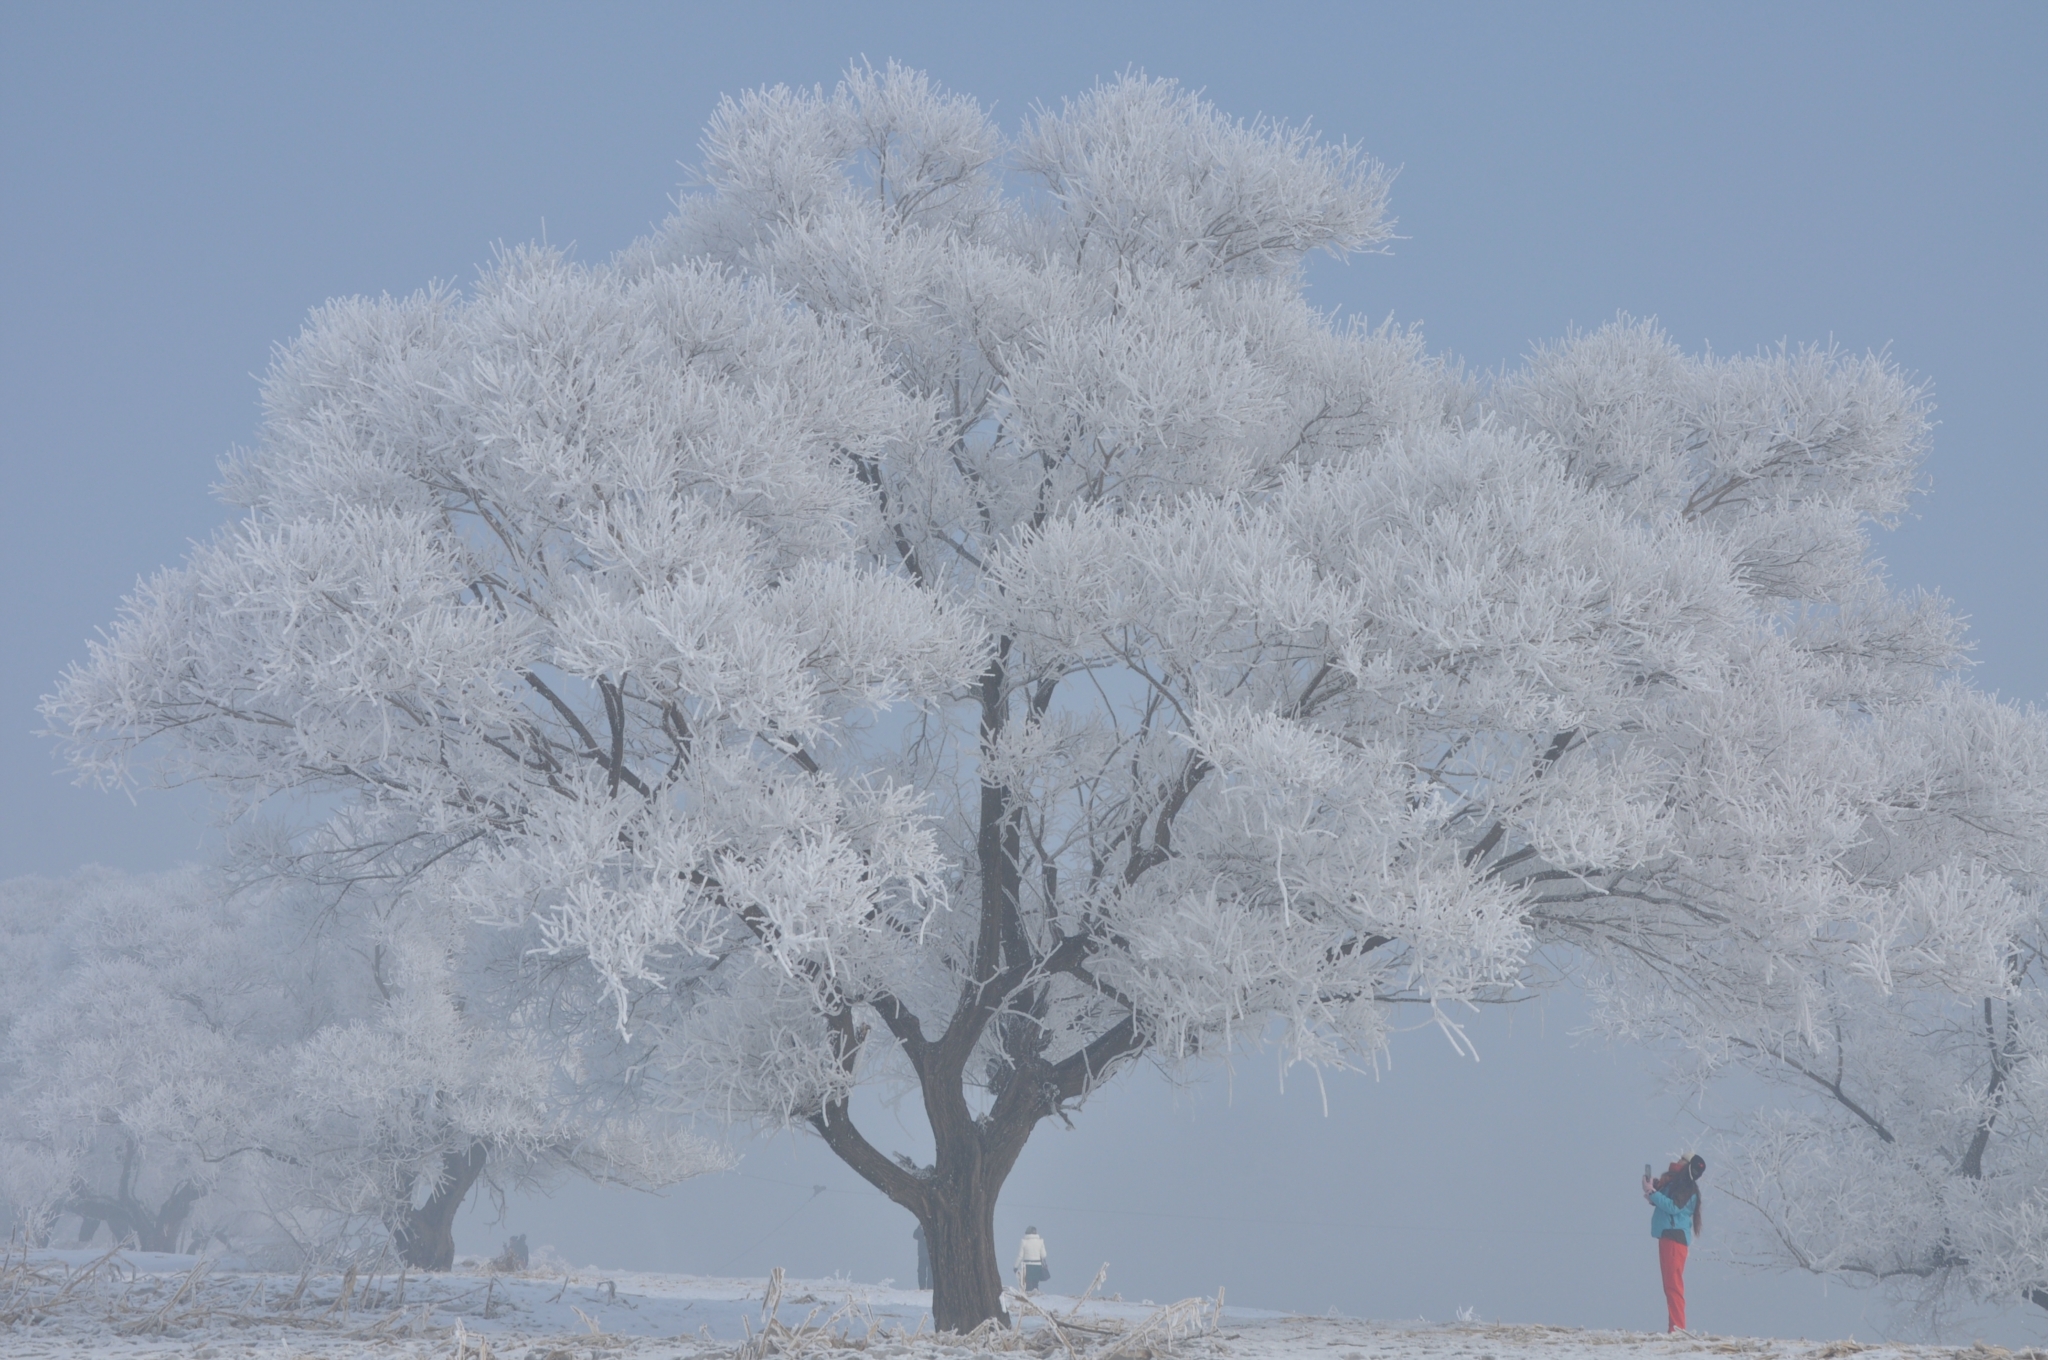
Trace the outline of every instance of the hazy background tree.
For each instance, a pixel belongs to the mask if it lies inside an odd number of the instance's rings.
[[[8,1207],[35,1237],[45,1238],[63,1214],[78,1217],[78,1242],[92,1241],[103,1225],[115,1243],[132,1238],[143,1251],[180,1251],[190,1242],[250,1235],[261,1219],[262,1158],[290,1154],[296,1145],[283,1096],[294,1043],[319,1028],[337,1009],[317,967],[259,900],[227,895],[218,876],[191,869],[137,877],[89,868],[68,880],[15,879],[0,884],[0,945],[9,977],[4,996],[5,1058],[0,1074],[0,1131]]]
[[[646,1057],[599,1024],[543,1024],[543,1008],[562,1014],[577,1003],[566,987],[520,981],[516,1003],[495,1004],[532,941],[448,918],[413,919],[405,902],[337,903],[299,883],[234,884],[218,872],[190,869],[143,877],[90,868],[67,880],[18,879],[0,883],[0,937],[7,965],[0,1001],[0,1186],[11,1216],[41,1241],[71,1215],[81,1244],[105,1232],[156,1252],[220,1243],[254,1255],[282,1248],[307,1258],[395,1251],[413,1267],[445,1271],[453,1262],[452,1218],[474,1190],[542,1186],[569,1171],[649,1189],[729,1164],[724,1154],[628,1092],[617,1064]],[[585,1006],[604,999],[589,985]]]
[[[647,1047],[619,1035],[595,979],[569,974],[535,955],[534,934],[472,923],[402,897],[356,902],[322,922],[351,1004],[345,1016],[296,1044],[282,1094],[295,1122],[293,1156],[270,1167],[265,1191],[275,1221],[304,1252],[376,1254],[387,1240],[405,1263],[424,1270],[448,1270],[455,1261],[455,1216],[474,1194],[549,1187],[570,1173],[650,1191],[732,1164],[723,1149],[695,1135],[631,1074],[648,1060]]]

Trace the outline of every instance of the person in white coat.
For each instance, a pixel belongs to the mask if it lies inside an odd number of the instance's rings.
[[[1014,1269],[1020,1287],[1025,1293],[1035,1292],[1050,1275],[1046,1243],[1033,1225],[1028,1227],[1021,1242]]]

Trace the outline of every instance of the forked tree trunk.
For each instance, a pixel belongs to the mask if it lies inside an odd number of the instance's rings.
[[[93,1194],[79,1183],[63,1206],[63,1213],[73,1213],[82,1219],[77,1233],[81,1243],[90,1240],[104,1222],[118,1245],[133,1237],[138,1251],[175,1251],[184,1234],[184,1221],[193,1217],[193,1205],[205,1198],[206,1187],[182,1179],[164,1199],[164,1207],[153,1210],[134,1195],[136,1150],[132,1144],[121,1166],[121,1184],[114,1194]]]
[[[394,1240],[402,1260],[413,1268],[435,1272],[451,1270],[454,1260],[453,1221],[487,1163],[486,1145],[476,1141],[463,1153],[444,1152],[441,1178],[423,1206],[406,1206],[401,1220],[394,1229]]]
[[[951,1045],[919,1046],[926,1108],[937,1138],[935,1165],[917,1171],[884,1156],[851,1124],[845,1102],[835,1103],[812,1123],[831,1148],[854,1169],[915,1216],[924,1232],[932,1267],[932,1320],[939,1332],[966,1333],[991,1320],[1007,1326],[1011,1320],[1003,1305],[1004,1282],[994,1234],[994,1209],[1001,1189],[1038,1120],[1056,1108],[1049,1098],[1059,1083],[1035,1079],[1056,1070],[1049,1065],[1007,1083],[991,1109],[978,1119],[970,1113]]]
[[[187,1182],[177,1187],[167,1199],[150,1224],[149,1239],[143,1243],[143,1249],[170,1253],[179,1250],[184,1227],[192,1207],[205,1193],[203,1187]]]
[[[157,1211],[152,1211],[130,1192],[126,1175],[120,1193],[113,1197],[94,1195],[80,1190],[64,1203],[63,1210],[81,1215],[81,1243],[88,1242],[102,1220],[107,1223],[116,1245],[133,1238],[139,1250],[168,1253],[177,1251],[192,1208],[206,1192],[204,1188],[191,1182],[180,1182]]]
[[[1055,1063],[1044,1056],[1049,1037],[1044,1028],[1051,979],[1064,973],[1081,976],[1093,942],[1085,936],[1060,936],[1043,955],[1033,947],[1020,915],[1021,816],[1008,788],[996,782],[981,787],[978,843],[979,921],[970,974],[940,1034],[927,1034],[923,1020],[886,992],[862,999],[892,1032],[917,1075],[935,1147],[934,1165],[920,1170],[883,1154],[852,1124],[846,1099],[828,1102],[810,1121],[832,1150],[856,1172],[918,1218],[932,1255],[933,1323],[941,1331],[965,1333],[990,1320],[1009,1324],[992,1220],[997,1197],[1037,1122],[1085,1096],[1117,1064],[1144,1050],[1147,1036],[1134,1010]],[[1167,789],[1149,848],[1133,847],[1126,883],[1168,857],[1172,818],[1208,768],[1191,756],[1176,785]],[[1010,715],[1003,665],[999,659],[982,677],[982,751],[990,758]],[[868,1033],[849,1002],[827,1005],[824,1016],[839,1063],[851,1076]],[[999,1041],[999,1070],[990,1072],[991,1106],[977,1117],[966,1099],[966,1071],[993,1025]],[[1043,713],[1053,692],[1047,683],[1032,693],[1033,712]]]

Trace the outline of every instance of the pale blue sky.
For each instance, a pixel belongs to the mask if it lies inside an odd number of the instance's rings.
[[[1512,361],[1529,343],[1627,311],[1659,317],[1685,345],[1737,352],[1789,339],[1885,349],[1934,384],[1940,414],[1930,499],[1882,548],[1899,580],[1942,588],[1975,620],[1981,683],[2032,701],[2048,693],[2044,468],[2035,416],[2048,366],[2046,6],[2034,5],[1089,5],[9,5],[0,11],[0,556],[6,645],[0,658],[0,876],[100,862],[151,869],[200,852],[205,810],[189,795],[112,796],[73,790],[56,775],[32,705],[134,582],[223,520],[207,491],[216,457],[256,428],[256,375],[311,306],[332,295],[467,279],[494,244],[545,236],[600,258],[659,220],[716,96],[755,84],[829,82],[850,58],[900,58],[1015,117],[1129,65],[1205,88],[1226,111],[1308,120],[1398,166],[1394,254],[1315,269],[1315,295],[1327,305],[1422,324],[1433,345],[1485,368]],[[1280,1097],[1265,1063],[1181,1100],[1147,1077],[1091,1106],[1077,1133],[1041,1132],[1004,1201],[1003,1231],[1033,1218],[1052,1240],[1066,1284],[1111,1258],[1113,1289],[1162,1299],[1226,1284],[1244,1303],[1438,1318],[1469,1304],[1486,1316],[1648,1327],[1661,1315],[1633,1174],[1693,1135],[1694,1118],[1652,1091],[1640,1057],[1568,1045],[1569,1001],[1540,1025],[1526,1011],[1474,1069],[1423,1034],[1398,1047],[1391,1079],[1335,1082],[1327,1121],[1309,1082]],[[757,1151],[737,1177],[601,1214],[603,1197],[515,1205],[512,1223],[585,1259],[630,1264],[908,1274],[907,1220],[810,1147]],[[1873,1333],[1861,1300],[1708,1262],[1697,1267],[1698,1309],[1711,1329]],[[749,1252],[819,1182],[832,1188]]]

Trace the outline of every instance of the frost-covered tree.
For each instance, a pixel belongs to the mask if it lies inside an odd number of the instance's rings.
[[[1271,1038],[1287,1062],[1371,1062],[1406,1005],[1457,1035],[1456,1009],[1536,980],[1540,949],[1644,991],[1831,932],[1854,933],[1881,910],[1852,853],[1893,816],[1883,724],[1940,698],[1959,632],[1937,601],[1887,592],[1866,535],[1907,503],[1927,432],[1922,394],[1884,361],[1811,351],[1694,361],[1634,323],[1565,342],[1486,390],[1426,354],[1415,334],[1335,323],[1304,300],[1303,261],[1384,242],[1386,175],[1363,155],[1282,125],[1235,123],[1172,83],[1125,77],[1002,135],[978,106],[895,67],[853,71],[835,92],[766,90],[720,106],[696,191],[658,234],[597,267],[530,250],[505,255],[469,293],[329,304],[275,365],[260,445],[228,462],[223,488],[242,520],[147,587],[45,708],[86,772],[116,778],[146,742],[161,774],[214,781],[242,812],[291,794],[337,809],[302,850],[308,873],[381,876],[483,919],[531,923],[562,967],[589,965],[668,1088],[727,1119],[805,1126],[925,1227],[940,1327],[964,1329],[1002,1312],[992,1210],[1030,1134],[1142,1054],[1171,1063]],[[933,1137],[928,1165],[874,1146],[850,1115],[857,1085],[914,1083]]]
[[[387,1235],[402,1260],[422,1270],[446,1270],[453,1264],[455,1216],[474,1190],[542,1186],[566,1173],[652,1190],[729,1164],[728,1157],[641,1097],[629,1074],[647,1053],[584,1013],[604,1000],[591,979],[534,977],[531,935],[486,929],[404,900],[381,902],[351,923],[328,922],[330,949],[339,935],[348,1013],[294,1046],[283,1093],[293,1120],[293,1155],[273,1163],[266,1188],[277,1221],[302,1245],[329,1251],[358,1244],[371,1251]]]
[[[606,1076],[623,1050],[597,1027],[537,1024],[530,982],[515,983],[522,1004],[497,1005],[504,973],[518,968],[503,932],[452,929],[449,918],[408,919],[402,902],[349,912],[304,892],[236,888],[219,874],[195,870],[134,877],[94,868],[67,880],[17,879],[0,885],[0,1037],[0,1186],[11,1214],[40,1237],[61,1215],[77,1215],[81,1241],[107,1227],[113,1239],[167,1252],[209,1238],[250,1248],[281,1241],[313,1255],[392,1246],[416,1268],[449,1268],[454,1214],[486,1175],[494,1187],[536,1183],[569,1171],[656,1187],[725,1163],[721,1153],[681,1129],[646,1119]],[[556,1007],[571,999],[557,986],[545,994]]]
[[[1931,1317],[1957,1303],[2048,1305],[2048,1016],[2043,987],[2048,931],[2041,890],[2048,865],[2048,731],[2040,718],[1952,688],[1932,702],[1876,718],[1891,813],[1843,861],[1872,901],[1851,930],[1842,922],[1759,949],[1730,950],[1691,977],[1712,976],[1717,986],[1609,987],[1605,1015],[1617,1033],[1677,1043],[1692,1056],[1700,1079],[1734,1067],[1762,1076],[1788,1099],[1753,1116],[1732,1141],[1725,1176],[1730,1191],[1760,1212],[1762,1260],[1858,1283],[1874,1283]]]
[[[1849,741],[1781,757],[1787,793],[1799,790],[1795,766],[1811,757],[1832,778],[1853,777],[1865,791],[1836,807],[1837,830],[1810,843],[1827,850],[1825,895],[1772,919],[1688,889],[1702,929],[1591,941],[1585,969],[1610,1034],[1671,1044],[1690,1056],[1685,1081],[1744,1068],[1791,1097],[1787,1107],[1759,1113],[1732,1143],[1722,1178],[1763,1216],[1765,1260],[1818,1273],[1887,1284],[1919,1306],[1936,1309],[1963,1298],[2002,1306],[2025,1299],[2048,1308],[2048,1067],[2042,1064],[2043,883],[2048,883],[2048,722],[2037,712],[2001,704],[1940,673],[1942,618],[1932,601],[1888,599],[1846,535],[1831,554],[1821,538],[1794,532],[1748,569],[1765,582],[1820,565],[1840,582],[1827,589],[1766,585],[1781,600],[1775,631],[1804,641],[1800,661],[1811,700],[1849,725]],[[1542,351],[1494,395],[1500,410],[1582,454],[1587,473],[1633,497],[1659,479],[1643,458],[1612,450],[1698,447],[1727,434],[1730,366],[1687,360],[1643,328],[1620,327]],[[1825,407],[1798,402],[1788,385],[1775,418],[1794,435],[1779,455],[1803,464],[1814,446],[1838,446],[1852,423],[1796,425]],[[1782,891],[1768,879],[1726,877],[1729,888],[1759,895]],[[1792,505],[1765,503],[1765,518],[1786,516]],[[1808,358],[1806,383],[1825,376]]]
[[[294,968],[291,950],[258,904],[230,899],[211,875],[191,870],[137,877],[91,868],[67,880],[15,879],[0,885],[0,949],[10,978],[0,999],[0,1154],[9,1209],[39,1236],[61,1215],[78,1215],[80,1241],[90,1240],[104,1223],[116,1243],[131,1238],[144,1250],[177,1251],[186,1240],[242,1230],[257,1206],[261,1156],[290,1145],[289,1119],[280,1102],[293,1043],[319,1026],[327,1005],[311,969]]]
[[[1805,1099],[1753,1117],[1742,1129],[1732,1191],[1761,1213],[1765,1261],[1887,1289],[1896,1299],[1933,1318],[1956,1303],[2048,1305],[2048,1064],[2042,1060],[2048,1029],[2042,998],[2039,909],[2010,956],[2010,985],[1993,976],[1974,1000],[1942,988],[1881,992],[1864,979],[1845,979],[1828,989],[1816,1043],[1782,1036],[1776,1075]]]

